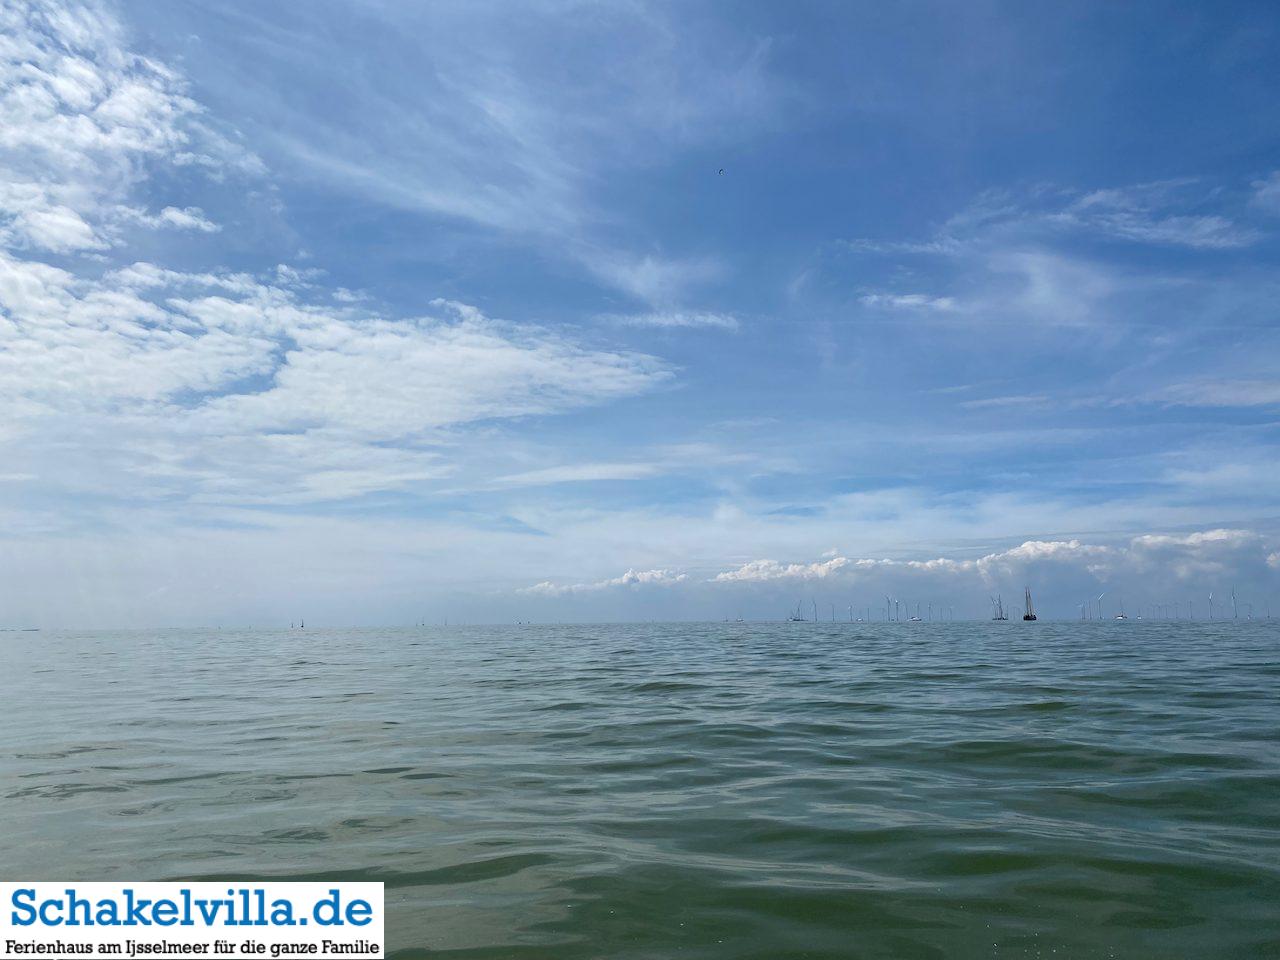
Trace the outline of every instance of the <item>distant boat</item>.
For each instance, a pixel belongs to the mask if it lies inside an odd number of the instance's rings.
[[[1002,596],[992,597],[993,608],[994,614],[992,618],[995,621],[1007,621],[1009,618],[1003,607]]]
[[[796,610],[793,614],[790,614],[787,618],[789,622],[804,622],[805,619],[802,614],[802,606],[798,603]]]
[[[1119,612],[1114,619],[1118,620],[1127,620],[1128,618],[1124,611],[1122,598],[1119,602]]]
[[[1038,619],[1035,613],[1029,588],[1025,589],[1025,612],[1022,619],[1025,621],[1034,621]]]

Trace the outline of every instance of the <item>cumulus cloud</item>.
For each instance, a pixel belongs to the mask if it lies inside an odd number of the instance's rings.
[[[838,556],[827,560],[808,563],[781,563],[775,560],[765,559],[750,561],[733,570],[721,572],[714,577],[715,582],[757,582],[774,580],[793,579],[805,580],[826,578],[848,567],[860,563],[873,563],[877,561],[854,561],[844,557]]]
[[[642,571],[629,569],[619,577],[586,583],[558,584],[551,581],[545,581],[516,591],[522,594],[555,597],[573,594],[604,591],[615,588],[633,588],[649,586],[668,587],[688,581],[686,574],[664,569],[657,569]]]
[[[544,581],[516,592],[549,597],[606,593],[611,589],[649,585],[678,588],[684,598],[723,604],[726,590],[735,590],[738,603],[746,591],[763,598],[794,597],[796,590],[821,598],[893,595],[952,602],[957,598],[986,601],[986,596],[1032,584],[1041,600],[1047,596],[1062,610],[1065,597],[1073,605],[1102,591],[1118,594],[1132,592],[1135,597],[1160,598],[1165,590],[1186,596],[1185,591],[1227,590],[1233,582],[1257,584],[1273,577],[1280,564],[1276,544],[1255,530],[1220,528],[1184,533],[1152,533],[1106,543],[1088,542],[1079,538],[1028,540],[1014,546],[973,556],[939,556],[909,559],[825,555],[818,560],[786,562],[770,559],[752,560],[707,576],[694,577],[664,569],[630,571],[618,578],[578,582]]]
[[[1219,529],[1184,535],[1143,535],[1121,545],[1090,544],[1077,539],[1045,541],[1032,539],[1010,549],[992,552],[975,558],[940,557],[916,560],[835,557],[809,563],[782,563],[770,559],[752,561],[715,575],[710,582],[722,583],[800,582],[840,578],[852,581],[875,574],[913,575],[932,574],[949,576],[968,575],[988,584],[1037,566],[1049,564],[1071,567],[1099,579],[1124,570],[1140,570],[1158,563],[1182,575],[1223,569],[1221,559],[1224,554],[1245,549],[1259,550],[1264,540],[1251,531]]]
[[[1257,533],[1246,530],[1222,528],[1182,535],[1144,535],[1133,538],[1132,546],[1137,549],[1182,548],[1200,548],[1219,545],[1238,547],[1259,543],[1262,539]]]
[[[1181,579],[1222,576],[1233,570],[1247,569],[1252,561],[1266,556],[1266,540],[1256,532],[1238,529],[1214,529],[1183,535],[1145,535],[1132,539],[1126,556],[1129,566],[1137,572],[1146,573],[1155,570],[1168,570]]]

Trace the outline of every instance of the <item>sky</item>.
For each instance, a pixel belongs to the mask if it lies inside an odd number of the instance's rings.
[[[1280,609],[1280,66],[1280,10],[1270,3],[774,2],[715,4],[541,0],[533,3],[135,0],[114,3],[7,1],[0,15],[0,625],[48,628],[593,620],[779,618],[796,609],[880,617],[886,599],[984,618],[993,593],[1017,602],[1030,586],[1043,616],[1071,618],[1100,593],[1105,616],[1175,603],[1201,617],[1236,588],[1243,613]]]

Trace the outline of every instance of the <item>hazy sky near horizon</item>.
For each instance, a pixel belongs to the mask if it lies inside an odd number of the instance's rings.
[[[988,593],[1037,589],[1045,612],[1070,617],[1087,596],[1131,597],[1131,606],[1239,592],[1261,610],[1280,595],[1280,271],[1280,10],[1270,3],[611,3],[133,2],[0,4],[0,626],[460,620],[779,616],[796,605],[882,607],[884,594],[979,616]]]

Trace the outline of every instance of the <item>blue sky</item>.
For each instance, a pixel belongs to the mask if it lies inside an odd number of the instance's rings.
[[[1035,585],[1047,613],[1066,617],[1103,590],[1136,606],[1241,590],[1262,610],[1280,583],[1277,295],[1280,291],[1279,14],[1271,4],[618,4],[138,3],[17,4],[6,9],[0,60],[0,393],[10,414],[0,426],[0,595],[12,621],[59,625],[318,622],[775,616],[801,600],[864,608],[889,595],[981,615],[987,594]]]

